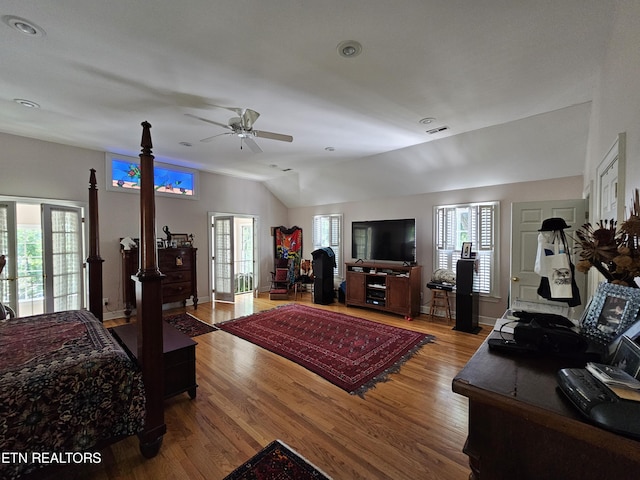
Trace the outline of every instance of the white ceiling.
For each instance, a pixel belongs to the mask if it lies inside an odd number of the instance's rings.
[[[59,0],[54,2],[3,0],[0,7],[0,132],[133,156],[140,154],[141,121],[150,121],[156,160],[262,181],[289,207],[323,204],[582,174],[592,94],[611,29],[612,5],[601,0],[267,0]],[[292,143],[257,138],[263,153],[253,153],[235,137],[221,136],[206,144],[199,140],[225,131],[220,127],[184,116],[190,114],[224,123],[234,114],[215,105],[249,108],[261,112],[254,129],[293,135]],[[18,16],[44,29],[43,36],[30,37],[9,26],[8,17]],[[361,54],[349,60],[338,55],[336,45],[345,40],[357,40],[364,46]],[[24,108],[13,99],[29,99],[42,108]],[[448,131],[429,136],[424,130],[449,125]],[[428,127],[418,122],[423,116],[437,119]],[[451,176],[451,167],[462,173]]]

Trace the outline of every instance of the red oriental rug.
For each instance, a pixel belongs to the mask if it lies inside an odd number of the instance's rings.
[[[198,319],[192,315],[185,312],[186,313],[181,313],[163,316],[163,320],[170,324],[175,328],[188,336],[193,337],[212,332],[217,330],[217,328]]]
[[[434,340],[433,336],[330,311],[297,304],[290,304],[218,324],[219,328],[293,361],[317,374],[351,394],[362,394],[377,383],[387,379],[388,374],[396,372],[421,346]]]
[[[321,471],[288,446],[279,440],[275,440],[259,452],[253,457],[224,478],[223,480],[332,480],[328,476]]]

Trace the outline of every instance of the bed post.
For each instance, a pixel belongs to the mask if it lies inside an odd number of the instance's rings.
[[[89,309],[102,323],[103,319],[103,311],[102,300],[103,288],[102,265],[104,261],[100,256],[99,249],[98,191],[95,173],[95,169],[90,169],[88,218],[89,226],[89,255],[87,259],[88,269],[89,291]]]
[[[140,207],[140,269],[132,278],[136,283],[137,322],[137,357],[142,370],[146,399],[146,416],[144,429],[139,435],[141,453],[149,459],[158,453],[166,427],[164,420],[164,382],[162,300],[161,283],[163,276],[158,269],[155,233],[154,160],[150,131],[151,125],[146,121],[142,123],[143,129],[141,144],[143,152],[139,155],[141,172]]]

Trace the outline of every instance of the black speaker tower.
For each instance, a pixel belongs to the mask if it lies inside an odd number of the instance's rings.
[[[473,291],[473,277],[476,266],[475,259],[461,259],[457,261],[456,274],[456,323],[454,330],[477,334],[481,329],[478,324],[479,293]]]

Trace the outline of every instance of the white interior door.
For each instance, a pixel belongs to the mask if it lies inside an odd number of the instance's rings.
[[[43,217],[45,281],[45,312],[52,312],[77,309],[83,308],[83,278],[82,221],[80,208],[51,205],[43,204]]]
[[[214,234],[213,238],[214,252],[214,299],[217,301],[233,302],[235,289],[234,280],[234,220],[233,216],[216,216],[214,219]]]
[[[510,296],[509,305],[516,299],[567,306],[566,303],[554,302],[544,299],[537,294],[537,290],[540,283],[540,276],[534,272],[534,268],[538,244],[538,231],[544,219],[556,217],[563,218],[571,228],[565,230],[572,261],[575,263],[574,253],[574,232],[586,222],[586,200],[579,199],[575,200],[529,202],[513,203],[512,212]],[[576,282],[580,292],[582,305],[574,310],[574,316],[579,315],[588,299],[588,294],[586,286],[586,275],[576,272]]]
[[[626,147],[626,133],[620,133],[618,137],[597,168],[597,206],[595,214],[591,221],[593,223],[603,220],[614,220],[621,221],[624,217],[624,198],[618,197],[625,194]]]

